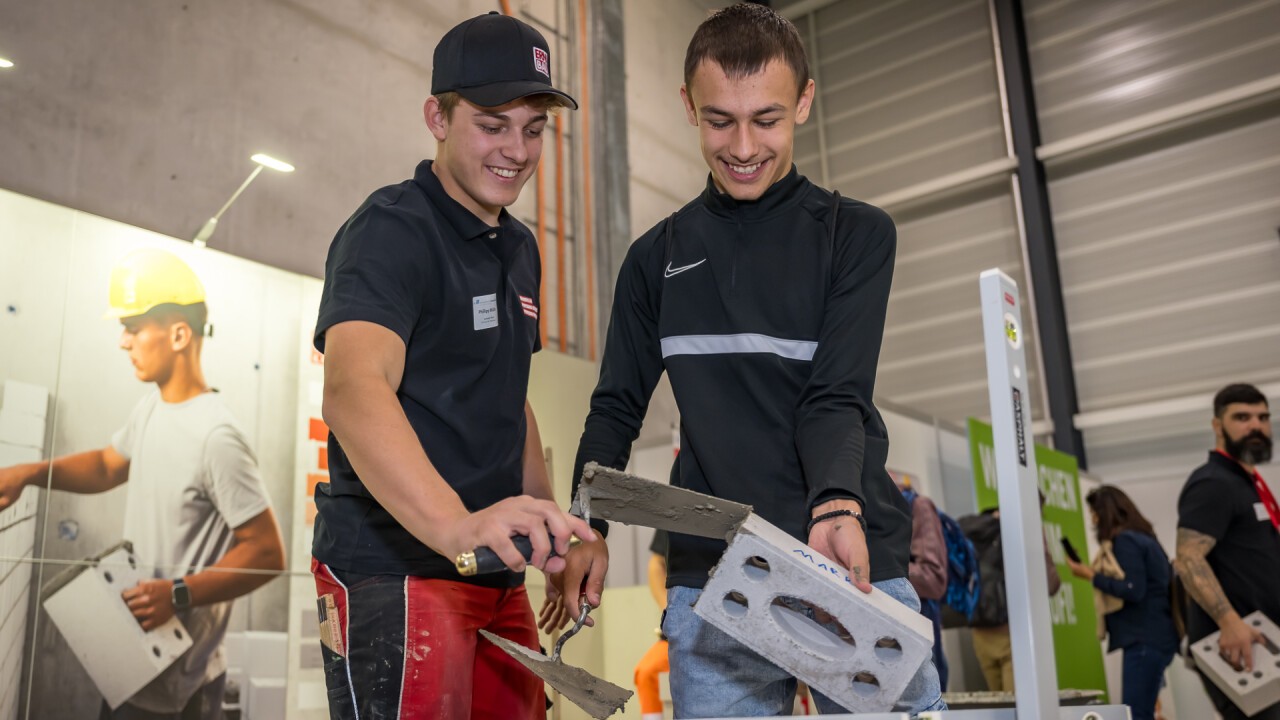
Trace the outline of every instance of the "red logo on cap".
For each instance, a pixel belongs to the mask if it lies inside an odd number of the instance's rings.
[[[549,67],[549,56],[547,51],[534,46],[533,51],[534,65],[536,70],[540,73],[550,78]]]

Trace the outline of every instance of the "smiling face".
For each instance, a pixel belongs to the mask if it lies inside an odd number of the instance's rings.
[[[518,99],[500,107],[482,108],[462,98],[451,110],[443,109],[436,97],[429,98],[423,109],[427,125],[439,144],[433,169],[448,194],[488,224],[496,226],[499,210],[514,203],[527,180],[534,174],[542,151],[543,132],[548,121],[547,100],[540,95]]]
[[[809,80],[797,98],[796,76],[788,65],[776,59],[767,63],[761,71],[732,78],[714,61],[701,61],[688,85],[680,88],[689,122],[698,127],[701,149],[717,189],[740,201],[755,201],[772,185],[790,172],[793,159],[795,127],[807,121],[814,92],[814,82]]]

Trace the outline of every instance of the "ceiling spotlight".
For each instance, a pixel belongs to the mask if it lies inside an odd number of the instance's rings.
[[[192,240],[193,244],[197,247],[206,247],[209,239],[216,229],[218,220],[265,167],[281,172],[293,172],[296,168],[288,163],[265,154],[258,153],[249,158],[257,165],[246,179],[217,212],[204,223]]]
[[[4,57],[0,57],[0,69],[5,69],[14,67],[14,63],[10,60]]]
[[[294,166],[288,163],[262,153],[251,155],[251,160],[256,163],[274,170],[287,173],[295,170]]]

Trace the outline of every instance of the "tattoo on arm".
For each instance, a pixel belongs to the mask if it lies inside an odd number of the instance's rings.
[[[1217,579],[1207,561],[1207,556],[1217,541],[1212,537],[1196,531],[1180,527],[1177,531],[1177,544],[1175,565],[1182,581],[1191,597],[1218,623],[1233,609]]]

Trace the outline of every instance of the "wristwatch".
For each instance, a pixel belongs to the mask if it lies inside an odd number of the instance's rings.
[[[188,609],[191,605],[191,599],[190,590],[186,583],[184,578],[178,578],[173,581],[171,596],[172,602],[175,609],[180,610]]]

